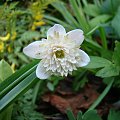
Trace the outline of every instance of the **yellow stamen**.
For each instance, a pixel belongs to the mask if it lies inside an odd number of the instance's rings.
[[[63,50],[59,50],[55,52],[56,58],[64,58],[65,54],[64,56],[64,51]]]

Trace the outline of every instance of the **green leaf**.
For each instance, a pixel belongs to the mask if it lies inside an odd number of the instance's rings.
[[[106,14],[102,14],[104,15],[100,15],[90,20],[90,26],[93,27],[97,26],[98,25],[106,22],[111,19],[111,16]]]
[[[2,60],[0,62],[0,80],[2,80],[2,81],[9,77],[13,72],[10,66],[6,61]]]
[[[12,111],[13,109],[13,105],[10,105],[9,107],[0,113],[0,120],[11,120]]]
[[[83,120],[102,120],[98,114],[97,114],[96,110],[91,110],[87,112],[83,115]]]
[[[86,112],[85,112],[83,116],[81,111],[78,112],[77,116],[77,120],[102,120],[100,116],[97,114],[96,110],[90,110]],[[67,115],[69,119],[70,120],[76,120],[74,116],[72,111],[69,109],[67,111]]]
[[[111,51],[107,49],[102,49],[101,52],[101,57],[111,60],[112,59],[113,51]]]
[[[50,82],[48,82],[47,85],[48,89],[52,91],[54,91],[54,85]]]
[[[118,66],[120,66],[120,42],[116,42],[115,45],[113,56],[113,62]]]
[[[11,75],[12,75],[13,72],[10,66],[6,61],[2,60],[0,62],[0,74],[1,80],[5,80],[7,78]],[[11,120],[11,116],[13,107],[13,105],[10,106],[1,113],[0,114],[0,120]]]
[[[32,102],[34,106],[35,105],[39,91],[39,90],[41,86],[42,82],[45,82],[41,80],[39,80],[36,84],[33,90]]]
[[[110,110],[108,117],[108,120],[119,120],[120,118],[120,111]]]
[[[89,31],[90,27],[86,19],[83,11],[82,6],[78,6],[77,2],[75,1],[77,0],[69,0],[74,14],[76,18],[79,23],[80,27],[82,28],[85,33],[87,33]]]
[[[87,38],[85,38],[85,40],[87,43],[88,44],[89,44],[98,49],[99,49],[103,48],[96,42],[91,39]]]
[[[17,56],[22,60],[27,63],[29,63],[29,61],[27,57],[22,53],[16,53]]]
[[[67,111],[67,115],[69,119],[70,120],[76,120],[75,117],[73,113],[69,108]]]
[[[97,5],[93,4],[87,4],[84,9],[85,13],[88,15],[95,17],[99,15],[100,13],[100,9]]]
[[[65,22],[52,16],[48,15],[44,15],[44,18],[48,20],[46,22],[50,23],[51,25],[55,25],[53,24],[58,23],[62,25],[68,29],[69,30],[73,29],[75,28]],[[52,23],[52,21],[53,21],[53,22]]]
[[[92,68],[90,69],[96,68],[100,68],[110,65],[112,63],[110,61],[104,58],[95,56],[90,56],[90,63],[84,68]]]
[[[40,80],[36,78],[36,75],[35,70],[34,72],[29,75],[29,76],[22,80],[19,84],[14,87],[3,97],[2,98],[0,102],[0,111],[4,110],[7,106],[14,102],[15,99],[19,97],[19,96],[23,94],[32,86],[37,82]]]
[[[8,78],[1,83],[0,86],[0,92],[1,90],[0,94],[0,98],[1,98],[15,86],[19,83],[26,77],[35,70],[37,65],[39,61],[40,60],[36,60],[31,63],[22,68],[16,72]]]
[[[119,75],[119,67],[114,64],[112,64],[105,66],[105,67],[97,72],[96,75],[97,76],[104,78],[105,77],[110,77]]]
[[[27,31],[22,34],[20,39],[18,40],[22,41],[26,42],[26,43],[31,40],[38,40],[40,37],[40,33],[36,31]]]
[[[120,37],[120,23],[119,25],[120,17],[120,6],[114,18],[111,23],[112,26],[119,37]]]
[[[105,29],[102,27],[99,28],[99,29],[101,40],[103,48],[107,50],[107,42]]]
[[[102,4],[100,10],[101,8],[101,12],[107,14],[113,14],[114,15],[120,5],[120,0],[105,0]]]
[[[52,6],[56,9],[62,14],[65,19],[69,24],[74,26],[79,27],[79,25],[72,15],[66,8],[65,4],[62,2],[54,2],[56,3],[52,3]]]
[[[77,115],[77,120],[83,120],[82,117],[82,112],[80,110]]]

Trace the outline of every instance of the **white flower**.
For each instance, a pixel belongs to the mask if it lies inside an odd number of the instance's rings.
[[[40,41],[36,41],[30,44],[26,47],[23,50],[23,51],[27,56],[38,59],[42,59],[41,60],[37,67],[36,72],[36,76],[41,79],[46,79],[52,75],[56,75],[67,76],[67,75],[72,73],[72,71],[77,69],[77,67],[80,67],[85,66],[89,63],[90,59],[88,55],[83,51],[79,49],[84,39],[83,31],[79,29],[76,29],[71,31],[67,33],[66,32],[63,26],[59,25],[60,24],[56,24],[48,30],[47,35],[47,39],[43,39]]]

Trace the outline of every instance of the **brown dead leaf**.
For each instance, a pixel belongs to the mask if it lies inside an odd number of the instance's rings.
[[[45,95],[42,97],[43,101],[48,102],[52,105],[56,107],[61,113],[66,113],[66,109],[69,108],[71,108],[74,114],[77,114],[79,110],[84,108],[85,109],[89,108],[89,107],[97,98],[99,94],[95,91],[97,90],[95,90],[91,87],[93,86],[87,85],[82,92],[80,92],[76,94],[74,92],[70,94],[58,95],[57,93],[53,94],[49,94],[51,93]]]

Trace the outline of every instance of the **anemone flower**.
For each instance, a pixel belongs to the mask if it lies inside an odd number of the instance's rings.
[[[83,31],[80,29],[76,29],[71,31],[67,33],[65,29],[62,25],[56,24],[54,26],[50,28],[47,32],[47,39],[41,39],[43,40],[33,42],[23,49],[24,54],[32,58],[41,59],[41,60],[37,67],[36,72],[36,76],[41,79],[46,79],[53,75],[67,76],[68,74],[72,74],[73,69],[74,70],[77,70],[78,67],[82,67],[87,65],[89,63],[90,59],[88,55],[82,50],[80,49],[80,45],[81,45],[84,39]]]

